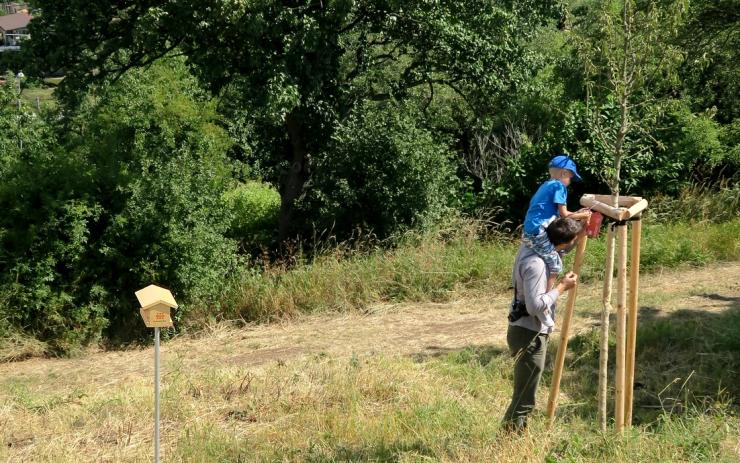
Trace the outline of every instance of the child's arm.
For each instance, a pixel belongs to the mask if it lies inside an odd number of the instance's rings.
[[[590,209],[585,208],[575,212],[568,211],[566,205],[562,204],[558,204],[558,209],[559,215],[564,218],[569,217],[576,220],[588,220],[591,215]]]

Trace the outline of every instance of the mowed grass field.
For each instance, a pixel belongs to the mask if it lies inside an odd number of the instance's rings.
[[[642,284],[634,427],[622,437],[596,432],[595,400],[600,282],[595,279],[581,287],[556,426],[547,430],[541,410],[534,416],[530,432],[518,438],[499,433],[499,422],[511,394],[511,360],[505,348],[506,298],[503,294],[432,304],[374,305],[364,313],[308,315],[281,323],[238,328],[219,325],[195,335],[177,337],[166,342],[163,350],[162,411],[163,461],[189,462],[288,461],[324,462],[525,461],[693,462],[702,461],[735,462],[740,460],[740,420],[737,415],[740,393],[740,262],[646,274]],[[152,348],[93,353],[70,359],[36,359],[0,365],[0,460],[14,462],[143,462],[152,460]],[[550,360],[538,399],[541,409],[546,400]],[[556,336],[548,352],[555,355]]]

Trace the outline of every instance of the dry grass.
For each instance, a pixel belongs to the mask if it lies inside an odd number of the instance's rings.
[[[34,338],[22,334],[15,331],[4,333],[0,336],[0,363],[18,361],[30,358],[43,356],[47,351],[48,348],[46,344]]]
[[[702,383],[694,401],[668,401],[667,397],[683,397],[713,365],[730,366],[738,357],[729,350],[713,350],[711,342],[736,332],[727,329],[740,295],[740,262],[719,267],[645,276],[641,302],[655,309],[644,325],[641,365],[655,382],[648,385],[650,391],[670,386],[663,395],[669,414],[638,406],[639,424],[634,433],[620,439],[595,433],[591,391],[578,387],[591,372],[589,334],[597,308],[598,285],[584,285],[577,312],[577,335],[564,384],[559,423],[553,431],[545,431],[542,417],[536,417],[530,434],[514,439],[499,436],[498,422],[509,399],[511,363],[503,345],[503,300],[469,301],[449,305],[377,306],[366,315],[312,316],[300,321],[240,330],[218,327],[197,337],[171,339],[165,346],[163,386],[163,461],[211,462],[254,461],[457,461],[639,461],[662,462],[693,461],[738,461],[740,424],[733,411],[738,397],[707,390],[718,381]],[[151,461],[151,349],[92,354],[78,359],[33,360],[0,366],[0,460],[39,462],[126,462]],[[655,364],[653,342],[650,334],[662,326],[655,321],[664,320],[684,335],[683,322],[703,317],[703,344],[689,336],[686,345],[678,345]],[[541,405],[547,392],[543,387],[538,398]],[[698,371],[682,386],[692,368]]]
[[[738,420],[717,408],[701,415],[665,416],[622,440],[593,433],[593,422],[573,416],[551,431],[545,431],[542,417],[535,418],[531,434],[514,439],[499,435],[498,420],[508,401],[510,361],[506,355],[469,351],[422,361],[396,356],[355,357],[350,359],[319,357],[285,365],[276,365],[259,372],[235,367],[190,372],[177,369],[167,377],[163,398],[163,454],[166,461],[499,461],[543,461],[546,457],[582,461],[733,461],[737,454]],[[28,386],[18,386],[3,413],[12,412],[12,424],[2,439],[8,461],[150,461],[151,444],[151,386],[145,381],[102,390],[37,397]],[[546,392],[543,388],[538,399],[543,403]]]

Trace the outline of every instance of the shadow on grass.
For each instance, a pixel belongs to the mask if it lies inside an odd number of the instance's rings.
[[[446,359],[449,363],[466,364],[474,364],[480,366],[487,366],[493,359],[502,355],[508,355],[508,350],[502,348],[497,346],[485,345],[473,345],[462,348],[452,348],[432,345],[426,347],[426,351],[421,353],[412,354],[411,358],[418,363],[425,362],[434,359]]]
[[[421,457],[426,460],[435,456],[435,452],[423,443],[418,442],[400,443],[380,443],[375,445],[351,447],[339,446],[331,450],[313,448],[309,450],[304,461],[312,463],[351,462],[355,462],[364,461],[369,462],[390,463],[404,461],[408,461],[408,457]]]
[[[651,423],[662,413],[682,414],[689,409],[704,411],[725,405],[740,410],[740,301],[740,297],[717,294],[703,294],[698,297],[717,302],[710,308],[685,308],[666,313],[655,307],[643,306],[639,310],[634,392],[633,421],[635,425]],[[593,421],[597,414],[597,399],[600,327],[596,324],[590,331],[578,334],[570,340],[564,375],[561,384],[561,397],[557,414],[562,417],[575,416]],[[499,366],[505,368],[510,357],[507,349],[496,346],[469,346],[459,350],[429,345],[426,352],[412,355],[417,362],[441,360],[448,364],[467,365],[473,367]],[[613,319],[611,323],[609,383],[609,416],[613,417],[615,358],[616,349],[614,333],[615,323]],[[551,381],[553,361],[558,347],[559,337],[554,335],[548,348],[548,360],[540,387],[548,388]]]
[[[690,408],[705,410],[720,404],[740,409],[740,297],[715,294],[701,294],[703,298],[722,303],[709,310],[687,308],[665,313],[651,307],[641,307],[638,316],[638,326],[633,415],[635,424],[652,422],[660,412],[681,413]],[[599,328],[595,327],[592,331],[575,336],[570,340],[564,376],[561,385],[561,391],[568,395],[571,405],[566,404],[559,414],[572,414],[595,420],[598,377]],[[610,343],[609,395],[610,417],[613,413],[615,340],[613,334]],[[552,346],[550,353],[553,357],[558,346]]]

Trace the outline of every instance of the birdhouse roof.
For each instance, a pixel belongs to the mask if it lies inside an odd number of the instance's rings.
[[[174,298],[169,290],[153,285],[152,285],[135,292],[136,296],[143,310],[149,309],[159,305],[165,305],[171,308],[177,308],[178,306]]]

